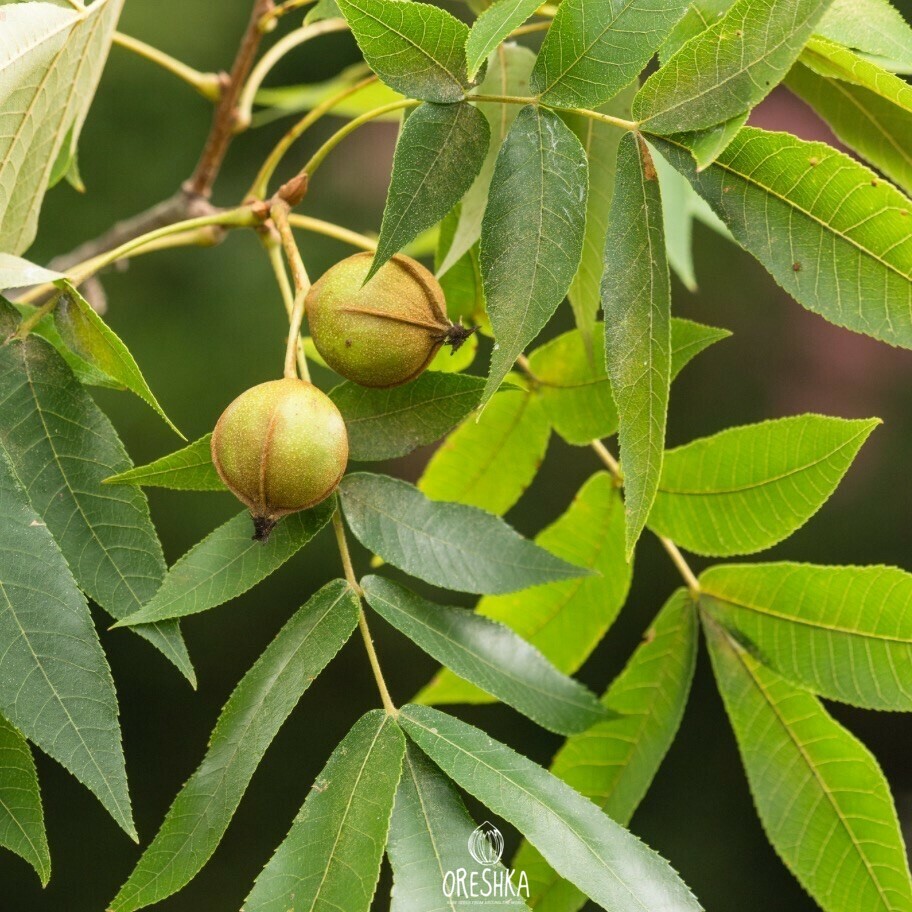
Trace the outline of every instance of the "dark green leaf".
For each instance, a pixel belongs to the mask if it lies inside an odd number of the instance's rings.
[[[400,710],[399,721],[406,733],[455,782],[522,832],[560,874],[573,882],[599,905],[614,912],[641,912],[658,908],[666,912],[697,912],[701,908],[685,885],[663,859],[558,778],[479,730],[432,708],[410,705]]]
[[[467,420],[449,436],[431,458],[417,487],[431,499],[456,502],[478,507],[496,515],[502,515],[516,503],[533,479],[545,455],[550,437],[549,423],[538,397],[521,390],[506,389],[495,394],[479,417]]]
[[[116,626],[141,624],[198,613],[225,603],[247,591],[280,567],[313,538],[329,521],[336,505],[332,497],[313,508],[292,514],[281,520],[266,542],[253,540],[253,524],[249,513],[245,511],[216,529],[179,559],[169,570],[160,588],[152,599],[138,611],[119,622]]]
[[[462,100],[471,83],[467,75],[464,45],[468,34],[468,27],[441,8],[425,3],[396,0],[338,0],[338,4],[347,21],[370,68],[389,86],[407,96],[438,103],[452,103]]]
[[[217,847],[261,759],[280,728],[305,691],[344,644],[356,626],[360,607],[358,597],[344,581],[338,580],[323,586],[286,624],[234,690],[223,709],[209,742],[206,756],[176,798],[156,836],[109,907],[112,912],[131,912],[160,901],[180,889],[198,873]]]
[[[828,698],[876,709],[910,711],[912,701],[912,575],[891,567],[830,567],[785,563],[750,565],[730,565],[712,568],[701,574],[701,606],[732,631],[766,663],[784,677]]]
[[[405,455],[417,447],[435,442],[477,407],[485,381],[475,377],[439,372],[427,372],[404,386],[385,389],[372,389],[347,381],[331,391],[330,396],[342,413],[349,434],[350,459],[357,461],[385,460]]]
[[[339,489],[346,517],[355,536],[370,550],[384,560],[412,575],[438,586],[464,592],[487,593],[509,592],[552,581],[590,575],[587,571],[560,560],[519,535],[500,518],[469,506],[428,500],[418,489],[399,479],[365,473],[346,475]]]
[[[0,844],[21,857],[33,867],[41,880],[42,886],[46,886],[50,878],[51,864],[45,829],[40,790],[34,762],[29,746],[22,734],[0,715]]]
[[[514,30],[532,16],[541,4],[533,0],[494,0],[479,16],[471,28],[466,45],[467,60],[469,75],[473,76],[489,57]]]
[[[364,715],[336,748],[308,796],[289,833],[260,875],[244,906],[245,912],[308,912],[325,909],[368,912],[375,891],[398,783],[401,778],[405,741],[396,723],[379,709]]]
[[[105,488],[103,480],[132,466],[113,427],[52,347],[42,339],[29,337],[27,341],[0,346],[0,440],[32,504],[55,538],[81,589],[117,620],[136,611],[153,596],[165,574],[165,563],[144,494],[137,488]],[[153,644],[195,685],[195,675],[177,623],[139,627],[136,632]],[[17,315],[0,302],[0,339],[15,331]]]
[[[465,609],[431,603],[396,583],[377,576],[368,576],[362,582],[367,600],[372,608],[426,652],[454,672],[548,729],[566,735],[584,731],[604,718],[604,711],[590,691],[571,678],[564,675],[536,649],[506,626]]]
[[[736,239],[766,267],[787,292],[808,309],[839,325],[897,345],[912,348],[912,202],[875,174],[826,144],[806,142],[786,134],[745,127],[715,163],[697,175],[688,150],[672,141],[652,140],[675,167],[685,175],[731,230]]]
[[[646,81],[633,103],[633,113],[645,131],[664,134],[708,128],[740,115],[763,99],[784,77],[817,25],[831,0],[737,0],[726,13],[689,41]]]
[[[68,280],[64,285],[65,290],[57,304],[54,314],[56,326],[65,344],[83,359],[110,377],[114,382],[127,388],[148,404],[182,439],[186,439],[165,414],[145,380],[134,358],[123,342],[108,326]]]
[[[499,862],[489,866],[477,863],[466,848],[476,827],[454,786],[415,746],[407,741],[402,776],[396,796],[387,849],[393,872],[393,886],[390,912],[458,912],[465,909],[522,912],[527,908],[518,897],[476,900],[446,896],[442,888],[447,873],[465,869],[469,878],[476,877],[481,884],[484,876],[505,877],[506,871]]]
[[[619,492],[610,475],[600,471],[584,484],[565,513],[536,537],[536,544],[571,563],[594,571],[595,575],[586,578],[553,583],[515,594],[483,597],[477,607],[477,613],[505,624],[534,646],[564,673],[573,673],[579,669],[605,635],[626,600],[632,574],[632,564],[625,560],[623,504]],[[489,702],[492,698],[446,668],[440,671],[415,701],[424,703]]]
[[[104,479],[105,484],[124,484],[166,488],[177,490],[226,491],[225,485],[219,477],[211,458],[211,432],[179,450],[146,464]]]
[[[657,498],[649,520],[650,526],[695,553],[717,556],[751,553],[770,547],[800,528],[832,494],[872,430],[880,423],[877,419],[852,421],[815,415],[804,415],[730,429],[667,452]]]
[[[567,108],[595,108],[610,99],[637,77],[666,38],[687,7],[687,0],[643,0],[635,4],[627,0],[566,0],[561,4],[541,49],[532,78],[532,89],[547,104]]]
[[[828,715],[813,695],[795,688],[755,660],[710,619],[704,624],[718,684],[737,739],[755,803],[768,838],[791,871],[826,912],[907,910],[912,908],[912,888],[906,855],[889,788],[876,761],[862,744]]]
[[[0,711],[21,733],[56,760],[92,791],[120,826],[136,840],[129,799],[114,686],[86,602],[48,528],[29,503],[13,469],[0,448]]]
[[[657,175],[644,142],[630,133],[622,140],[618,154],[618,180],[611,208],[604,257],[605,267],[601,290],[605,322],[605,357],[618,414],[620,451],[624,472],[627,555],[629,559],[644,527],[655,498],[661,471],[671,376],[671,293],[663,230],[661,198]]]
[[[425,103],[411,112],[404,124],[396,146],[391,180],[376,253],[368,275],[368,279],[396,253],[426,229],[440,221],[468,190],[477,176],[488,151],[490,131],[487,119],[476,107],[466,103],[444,105]]]
[[[545,109],[529,106],[521,109],[499,154],[492,181],[482,229],[481,264],[488,311],[496,341],[484,401],[489,400],[524,349],[544,327],[567,292],[581,259],[588,182],[586,157],[580,142],[557,115]]]
[[[693,603],[688,593],[681,589],[665,604],[627,665],[602,698],[605,705],[618,714],[616,718],[600,723],[587,733],[570,738],[558,752],[551,767],[552,773],[595,803],[616,822],[626,826],[645,795],[678,730],[689,693],[697,652],[697,622]],[[561,879],[530,844],[523,842],[513,862],[513,867],[528,872],[532,903],[537,912],[575,912],[585,904],[585,896],[569,882]]]

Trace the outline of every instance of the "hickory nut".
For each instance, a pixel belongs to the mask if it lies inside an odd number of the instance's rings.
[[[348,457],[348,438],[343,418],[334,403],[319,389],[304,380],[286,378],[260,384],[244,392],[227,407],[216,424],[211,441],[212,460],[223,482],[250,510],[254,521],[255,539],[265,541],[280,518],[288,514],[314,506],[333,492],[344,474]]]
[[[381,267],[367,284],[363,284],[374,256],[366,252],[351,256],[330,268],[311,288],[305,301],[310,331],[315,346],[328,365],[345,378],[367,387],[390,387],[406,383],[422,373],[442,345],[449,344],[456,350],[473,331],[448,321],[442,288],[433,275],[418,262],[404,255],[397,255]]]

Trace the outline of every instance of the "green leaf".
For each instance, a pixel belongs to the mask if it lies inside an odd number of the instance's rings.
[[[334,751],[307,798],[287,837],[259,876],[244,905],[245,912],[301,912],[326,909],[366,912],[370,907],[379,874],[397,787],[401,776],[405,741],[395,721],[378,709],[361,718]]]
[[[909,910],[912,906],[912,884],[892,798],[881,770],[866,748],[828,715],[814,696],[789,684],[749,655],[711,620],[704,623],[715,673],[740,749],[757,810],[769,840],[792,873],[826,912],[848,912],[852,910]]]
[[[335,498],[331,497],[315,507],[289,515],[283,519],[265,542],[254,540],[252,536],[253,526],[249,512],[244,511],[215,530],[181,557],[168,571],[158,591],[141,609],[118,622],[115,626],[143,624],[202,612],[225,603],[249,590],[285,563],[315,536],[329,521],[335,508]]]
[[[465,103],[443,105],[424,103],[411,112],[404,124],[396,146],[391,180],[376,253],[368,275],[368,280],[378,269],[422,231],[439,222],[467,191],[477,176],[487,154],[490,137],[488,122],[484,114],[472,105]]]
[[[27,742],[20,732],[0,715],[0,844],[21,857],[34,868],[44,887],[50,881],[51,863],[45,829],[40,789],[34,762]]]
[[[418,484],[419,490],[433,500],[445,500],[478,507],[496,515],[503,515],[516,503],[534,478],[546,452],[550,436],[549,423],[538,397],[524,391],[511,389],[498,391],[478,418],[468,419],[449,436],[431,458]]]
[[[532,77],[532,90],[546,104],[567,108],[594,108],[609,100],[637,77],[666,38],[688,5],[686,0],[643,0],[635,4],[626,0],[570,0],[561,4],[542,46]]]
[[[431,603],[395,582],[376,576],[368,576],[362,582],[367,601],[374,610],[427,653],[456,673],[547,729],[566,735],[584,731],[604,718],[605,712],[591,692],[573,679],[564,675],[537,650],[508,627],[466,609]]]
[[[211,458],[211,433],[205,435],[187,446],[142,466],[136,467],[104,479],[104,484],[161,487],[176,490],[225,491],[226,487],[218,475]]]
[[[175,799],[156,837],[146,849],[137,866],[108,908],[113,912],[131,912],[160,901],[181,889],[198,873],[212,855],[225,832],[256,769],[278,731],[310,685],[342,647],[357,625],[360,603],[352,589],[340,579],[325,585],[289,620],[237,686],[222,711],[210,739],[205,758]]]
[[[115,334],[69,281],[62,283],[65,290],[55,308],[55,322],[64,343],[83,359],[110,377],[114,382],[127,388],[148,404],[179,437],[186,439],[164,412],[148,385],[131,353],[121,339]]]
[[[872,430],[880,423],[878,419],[846,420],[816,415],[801,415],[727,430],[666,452],[659,492],[649,520],[649,526],[694,553],[715,556],[746,554],[768,548],[792,534],[814,515],[834,491]]]
[[[465,869],[467,878],[476,877],[481,884],[486,871],[498,878],[507,876],[500,862],[490,866],[477,863],[466,848],[476,827],[454,786],[415,746],[407,741],[402,776],[396,796],[387,849],[393,872],[393,885],[390,912],[458,912],[467,908],[522,911],[528,909],[517,896],[475,901],[447,897],[441,889],[447,873]]]
[[[44,268],[12,254],[0,253],[0,291],[8,289],[56,281],[64,277],[61,274]]]
[[[730,241],[734,240],[729,231],[705,201],[699,196],[686,178],[672,167],[653,146],[651,150],[654,165],[658,173],[662,198],[666,248],[669,265],[689,291],[696,292],[698,287],[693,261],[692,246],[692,225],[697,219]]]
[[[86,603],[47,526],[30,504],[13,468],[0,448],[0,712],[21,733],[67,769],[94,794],[126,833],[136,840],[129,799],[113,681]]]
[[[602,699],[605,706],[619,715],[601,723],[588,732],[570,738],[556,755],[550,771],[596,804],[615,821],[626,826],[647,791],[678,730],[688,698],[696,660],[697,644],[696,611],[688,593],[679,589],[663,607],[620,676],[616,678]],[[523,842],[511,866],[527,872],[530,883],[530,900],[537,912],[575,912],[585,904],[585,896],[569,882],[561,879],[530,844]]]
[[[534,14],[540,5],[536,0],[496,0],[481,13],[471,28],[467,39],[466,48],[469,75],[473,77],[488,58],[514,30]]]
[[[912,202],[875,174],[826,144],[806,142],[789,135],[744,127],[715,163],[697,175],[688,151],[675,143],[653,138],[660,151],[689,180],[731,230],[736,239],[768,269],[781,286],[802,305],[834,323],[896,345],[912,348]]]
[[[686,134],[680,138],[685,139],[697,166],[698,172],[703,170],[715,161],[733,139],[746,122],[750,112],[744,111],[723,122],[712,127]]]
[[[678,21],[659,51],[659,61],[663,65],[689,40],[707,29],[730,9],[733,4],[734,0],[691,0],[683,17]]]
[[[389,86],[407,96],[432,102],[449,103],[461,101],[471,83],[467,75],[464,45],[468,34],[468,27],[441,8],[424,3],[399,0],[337,0],[339,5],[367,62],[375,73]]]
[[[258,127],[284,116],[311,110],[329,99],[354,86],[370,74],[370,70],[362,61],[342,70],[337,76],[322,82],[262,88],[257,92],[256,102],[266,107],[253,114],[252,125]],[[351,119],[383,106],[405,98],[381,82],[374,80],[333,105],[332,112],[334,116]],[[383,115],[376,116],[375,120],[399,123],[402,111],[396,110]],[[335,18],[340,15],[337,8],[334,14],[325,18]]]
[[[601,307],[600,286],[603,269],[605,240],[612,198],[614,193],[618,145],[624,134],[620,129],[610,124],[583,115],[565,114],[565,120],[580,140],[589,161],[589,191],[587,199],[586,219],[581,262],[567,294],[575,315],[577,328],[586,336],[591,332],[593,323]],[[631,102],[637,88],[635,81],[600,108],[599,112],[629,119]],[[589,336],[585,339],[587,352],[594,355],[593,339]]]
[[[477,407],[485,381],[475,377],[439,372],[426,373],[404,386],[385,389],[372,389],[347,381],[336,387],[329,394],[343,415],[349,436],[350,458],[355,461],[385,460],[405,455],[417,447],[435,442]]]
[[[701,909],[691,893],[664,860],[555,776],[473,727],[429,707],[409,705],[401,709],[398,720],[408,736],[459,785],[522,832],[560,874],[572,881],[601,907],[617,912],[640,912],[644,909],[661,909],[665,912]]]
[[[912,28],[899,11],[887,0],[834,0],[816,29],[820,35],[865,54],[879,57],[891,62],[896,70],[903,72],[912,72]]]
[[[604,253],[605,266],[601,292],[605,321],[605,357],[618,416],[620,449],[624,472],[627,557],[631,556],[644,526],[656,495],[662,464],[671,377],[671,294],[663,231],[661,198],[657,175],[644,142],[630,133],[622,140],[618,154],[618,180],[611,209]]]
[[[526,346],[538,335],[566,294],[581,259],[588,180],[586,155],[578,139],[554,112],[528,105],[520,111],[498,156],[482,227],[481,264],[487,307],[496,341],[483,403],[489,400]]]
[[[737,0],[725,14],[689,41],[646,81],[633,103],[633,113],[645,131],[665,134],[707,128],[740,115],[763,99],[786,74],[832,0],[791,0],[787,4],[776,0]]]
[[[456,503],[442,503],[429,500],[415,487],[399,479],[365,473],[354,473],[344,477],[339,489],[345,514],[353,533],[365,547],[385,561],[431,584],[463,592],[494,593],[515,591],[546,582],[589,575],[588,571],[565,562],[523,538],[501,519],[476,508]]]
[[[25,341],[0,346],[0,447],[4,448],[35,510],[48,526],[81,589],[116,620],[136,611],[153,596],[165,574],[165,563],[144,494],[137,488],[105,488],[103,479],[132,467],[114,428],[54,349],[42,339],[31,336]],[[141,627],[135,631],[159,649],[195,685],[195,675],[177,623]],[[17,328],[17,314],[0,301],[0,338],[5,338]]]
[[[486,158],[477,177],[462,200],[455,229],[450,243],[437,265],[438,276],[444,276],[476,243],[479,239],[491,181],[499,151],[519,111],[518,105],[478,102],[477,106],[488,119],[491,137]],[[477,93],[519,96],[526,96],[529,92],[529,77],[536,58],[528,48],[509,43],[500,45],[491,56],[484,79],[478,87]]]
[[[536,537],[536,544],[575,565],[594,571],[595,576],[540,586],[515,595],[487,596],[480,601],[476,609],[479,615],[505,624],[534,646],[562,672],[570,674],[579,669],[605,635],[626,600],[632,576],[632,565],[625,560],[623,505],[619,492],[610,475],[600,472],[591,477],[581,488],[566,512]],[[490,702],[492,698],[445,667],[418,696],[416,702],[427,703]]]
[[[816,111],[831,127],[839,139],[881,170],[908,193],[912,187],[912,89],[902,80],[840,46],[817,38],[811,40],[786,79],[786,85]]]
[[[618,418],[605,365],[605,346],[599,345],[590,355],[586,349],[586,339],[604,333],[603,324],[598,321],[587,334],[574,330],[556,337],[529,354],[530,366],[540,384],[537,390],[554,430],[572,445],[587,446],[592,440],[613,435],[618,430]],[[731,334],[726,331],[679,318],[671,318],[671,375],[673,380],[688,362],[701,351]]]
[[[830,567],[785,563],[749,565],[730,565],[711,568],[701,575],[701,606],[782,676],[827,698],[871,708],[908,711],[912,706],[912,612],[912,576],[902,570],[886,567]]]
[[[35,237],[41,204],[62,148],[68,143],[72,155],[107,58],[111,40],[124,0],[97,0],[81,12],[36,3],[10,6],[4,13],[3,36],[0,45],[0,249],[17,255],[27,248]]]

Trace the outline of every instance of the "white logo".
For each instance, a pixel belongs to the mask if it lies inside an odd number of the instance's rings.
[[[504,841],[501,833],[491,822],[485,821],[472,832],[468,840],[468,850],[473,859],[478,863],[487,866],[497,864],[501,859],[504,849]]]
[[[504,851],[504,839],[499,829],[486,820],[470,834],[467,841],[468,851],[476,867],[461,867],[444,872],[442,887],[444,896],[456,904],[466,903],[476,906],[480,904],[505,905],[523,905],[523,898],[529,899],[529,883],[525,872],[502,866],[500,862]]]

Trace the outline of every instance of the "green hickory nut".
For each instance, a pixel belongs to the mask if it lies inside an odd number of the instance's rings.
[[[345,472],[349,453],[347,431],[341,414],[333,402],[313,384],[299,379],[288,378],[260,384],[244,392],[227,407],[216,424],[211,441],[212,460],[222,481],[251,512],[255,528],[254,540],[266,541],[278,521],[285,515],[312,507],[333,493]]]
[[[373,260],[373,253],[366,252],[353,255],[331,267],[311,288],[306,299],[308,323],[314,345],[328,365],[346,379],[367,387],[385,388],[400,385],[412,380],[423,372],[443,344],[450,344],[455,352],[474,331],[452,323],[447,316],[443,290],[433,274],[415,260],[403,255],[393,256],[365,285],[365,280]]]

